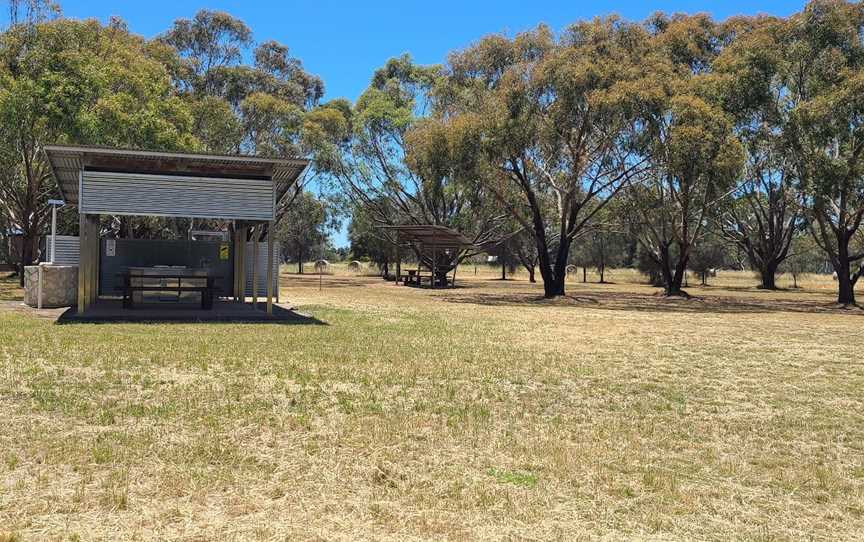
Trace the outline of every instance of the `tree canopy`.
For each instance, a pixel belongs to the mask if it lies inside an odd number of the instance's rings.
[[[56,193],[41,148],[51,142],[313,158],[311,168],[278,205],[279,231],[296,254],[324,241],[339,212],[348,219],[354,255],[372,258],[386,269],[394,257],[394,240],[385,226],[431,223],[456,229],[473,241],[476,250],[489,250],[540,274],[546,297],[565,295],[567,265],[576,260],[604,271],[609,264],[638,265],[669,295],[680,295],[687,269],[707,269],[715,261],[741,261],[759,273],[763,288],[775,288],[775,273],[803,266],[800,247],[807,246],[808,268],[819,268],[820,256],[831,265],[838,278],[838,303],[853,304],[855,286],[864,272],[864,131],[864,40],[864,6],[839,0],[813,0],[791,17],[735,17],[719,22],[706,15],[657,14],[638,22],[611,16],[575,22],[558,31],[543,25],[514,35],[489,34],[433,65],[420,65],[407,54],[383,62],[355,103],[341,97],[324,101],[324,85],[284,44],[268,39],[258,42],[249,25],[227,13],[204,9],[148,40],[130,33],[125,22],[115,17],[107,23],[64,19],[55,1],[11,1],[10,24],[0,35],[0,210],[4,231],[23,235],[21,263],[34,261],[39,237],[46,232],[47,199]],[[103,228],[130,235],[181,234],[185,219],[106,217]],[[307,191],[313,181],[328,201],[315,199]],[[472,249],[444,256],[457,261],[471,255]]]
[[[64,142],[158,149],[197,148],[198,142],[192,133],[193,117],[189,107],[174,91],[169,73],[147,42],[121,29],[100,26],[96,21],[56,20],[16,24],[0,35],[0,207],[8,222],[21,231],[23,237],[21,265],[28,264],[35,258],[38,238],[44,231],[48,214],[47,201],[57,190],[42,152],[45,143]]]

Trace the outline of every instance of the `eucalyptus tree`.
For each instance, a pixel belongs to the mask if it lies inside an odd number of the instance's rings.
[[[303,274],[303,265],[304,261],[320,255],[315,249],[323,247],[328,235],[336,226],[334,214],[331,209],[324,200],[307,191],[303,191],[295,199],[294,203],[287,210],[284,219],[280,221],[276,229],[276,237],[280,242],[283,259],[296,259],[299,274]]]
[[[497,263],[501,266],[501,280],[507,280],[507,272],[514,273],[518,264],[525,269],[530,283],[537,283],[536,270],[539,260],[533,235],[522,228],[511,219],[504,222],[502,231],[510,232],[498,240],[483,247],[485,253],[495,258]]]
[[[10,24],[14,26],[21,24],[28,26],[32,29],[35,24],[47,21],[51,18],[60,15],[61,11],[59,4],[51,0],[9,0],[9,18]]]
[[[169,149],[194,147],[197,143],[191,132],[192,117],[186,104],[175,96],[168,73],[143,40],[117,28],[105,27],[94,21],[56,20],[15,24],[0,35],[0,207],[11,225],[23,233],[21,265],[29,265],[36,256],[39,236],[43,234],[49,213],[47,199],[58,194],[42,150],[45,143],[66,142]]]
[[[794,236],[788,257],[783,263],[779,271],[783,273],[787,273],[792,277],[794,289],[799,287],[798,281],[801,275],[808,273],[824,273],[826,269],[830,269],[830,264],[826,261],[825,254],[815,242],[814,237],[807,232],[801,232]]]
[[[839,304],[855,304],[855,285],[864,273],[864,251],[856,247],[864,214],[864,42],[864,4],[832,0],[810,2],[802,12],[791,16],[780,33],[779,45],[783,53],[782,68],[786,107],[790,112],[790,122],[784,134],[796,172],[807,194],[805,203],[808,219],[815,241],[825,253],[837,275]]]
[[[441,74],[440,66],[418,66],[406,55],[389,61],[375,72],[368,87],[353,106],[343,101],[324,104],[310,114],[305,127],[306,139],[313,150],[316,162],[351,201],[355,208],[361,207],[366,221],[377,226],[375,235],[391,243],[396,242],[392,232],[379,227],[405,224],[430,224],[447,226],[462,232],[476,245],[485,244],[499,235],[500,213],[490,205],[482,192],[465,182],[461,159],[448,144],[445,134],[428,121],[432,106],[431,92]],[[448,258],[464,258],[468,253],[464,252]]]
[[[593,266],[598,275],[599,283],[606,283],[605,277],[607,269],[619,267],[623,262],[626,253],[624,243],[624,237],[618,232],[606,225],[601,224],[591,228],[587,231],[583,243],[585,247],[586,262]]]
[[[539,261],[539,257],[536,244],[533,235],[521,228],[520,230],[508,240],[508,245],[516,259],[528,273],[528,279],[530,283],[536,283],[536,270]]]
[[[722,33],[710,19],[702,15],[692,17],[680,15],[671,18],[657,16],[645,23],[650,35],[650,49],[644,58],[642,78],[632,86],[633,107],[637,109],[641,118],[640,147],[651,164],[651,171],[627,192],[625,219],[661,278],[666,295],[684,295],[682,287],[692,250],[702,237],[719,204],[735,187],[743,159],[742,147],[733,134],[730,118],[723,110],[709,83],[710,66],[723,44]]]
[[[390,268],[397,260],[398,256],[396,246],[382,234],[375,221],[371,219],[368,213],[368,207],[362,204],[356,203],[351,205],[350,220],[348,227],[348,237],[350,244],[350,250],[352,259],[367,259],[378,267],[382,277],[386,279],[390,277]]]
[[[178,18],[170,28],[155,40],[176,50],[179,58],[170,62],[172,73],[180,90],[197,97],[218,96],[237,109],[249,95],[259,92],[278,97],[298,107],[311,107],[318,103],[324,92],[323,82],[317,77],[305,71],[300,60],[292,56],[287,46],[272,40],[256,44],[251,29],[242,21],[223,11],[200,10],[192,19]],[[250,65],[246,63],[247,56],[253,61]]]
[[[738,188],[719,214],[720,233],[744,253],[752,269],[760,273],[760,288],[775,289],[775,274],[789,254],[792,240],[803,224],[801,209],[802,190],[783,138],[789,122],[789,112],[785,98],[787,91],[782,79],[783,48],[778,37],[785,22],[775,18],[762,17],[750,19],[737,19],[726,24],[734,34],[734,40],[719,55],[712,65],[712,74],[726,110],[732,115],[735,133],[745,150],[746,160]]]
[[[703,287],[708,284],[708,277],[719,268],[727,267],[731,260],[730,255],[730,245],[723,238],[714,231],[709,231],[698,244],[693,247],[688,263],[689,269],[699,276]]]
[[[484,37],[475,46],[450,55],[446,85],[439,90],[440,112],[437,122],[451,132],[451,146],[467,159],[460,162],[474,172],[468,177],[485,192],[489,192],[523,230],[533,237],[546,298],[565,294],[566,269],[571,245],[589,223],[646,163],[635,155],[632,138],[636,125],[621,87],[633,76],[633,68],[641,55],[645,33],[639,27],[611,18],[573,24],[558,38],[544,25],[510,39],[496,35]]]
[[[760,289],[776,289],[776,274],[789,254],[793,237],[804,225],[800,208],[801,196],[794,174],[782,166],[771,166],[769,161],[777,159],[770,154],[766,155],[753,147],[754,142],[748,142],[745,167],[746,175],[733,197],[723,205],[718,217],[723,237],[742,251],[752,269],[760,273]]]
[[[251,29],[242,21],[224,12],[201,10],[191,19],[177,19],[170,29],[154,40],[154,44],[169,48],[162,58],[173,77],[178,90],[190,104],[195,114],[194,132],[207,151],[232,154],[238,153],[285,157],[301,156],[308,153],[303,131],[306,115],[317,106],[324,92],[323,81],[305,70],[300,60],[291,55],[287,46],[271,40],[256,44]],[[312,166],[278,204],[277,216],[281,218],[319,172]]]

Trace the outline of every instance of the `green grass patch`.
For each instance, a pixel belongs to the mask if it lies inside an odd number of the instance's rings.
[[[536,475],[530,472],[515,470],[507,470],[491,468],[486,472],[495,479],[498,483],[505,484],[510,484],[521,487],[529,488],[533,488],[537,485],[538,479]]]

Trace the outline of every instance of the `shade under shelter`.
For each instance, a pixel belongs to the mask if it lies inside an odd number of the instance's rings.
[[[396,271],[396,283],[420,285],[427,279],[431,288],[455,285],[455,274],[463,251],[475,248],[472,242],[460,232],[446,226],[427,224],[411,224],[409,225],[384,226],[380,228],[391,231],[396,235],[397,254]],[[409,269],[403,274],[401,262],[402,249],[410,248],[417,257],[418,265],[417,269]]]
[[[217,219],[228,221],[232,226],[231,238],[220,251],[219,258],[230,262],[231,283],[221,293],[221,297],[232,297],[235,302],[245,302],[245,270],[247,239],[253,236],[259,241],[266,234],[267,248],[267,281],[266,310],[272,314],[273,254],[273,229],[278,203],[308,165],[308,161],[300,158],[285,159],[237,155],[217,155],[69,145],[51,145],[44,147],[47,157],[65,202],[79,207],[80,249],[78,283],[78,312],[83,313],[99,299],[100,240],[99,219],[100,215],[119,215]],[[258,285],[258,241],[251,244],[253,306],[257,305]],[[208,268],[175,272],[179,276],[189,275],[190,279],[207,277]]]

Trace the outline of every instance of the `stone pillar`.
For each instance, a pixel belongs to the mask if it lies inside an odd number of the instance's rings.
[[[78,266],[42,264],[38,266],[26,266],[25,270],[24,303],[32,307],[38,307],[38,292],[39,268],[42,267],[42,308],[68,307],[76,304],[78,291]]]

